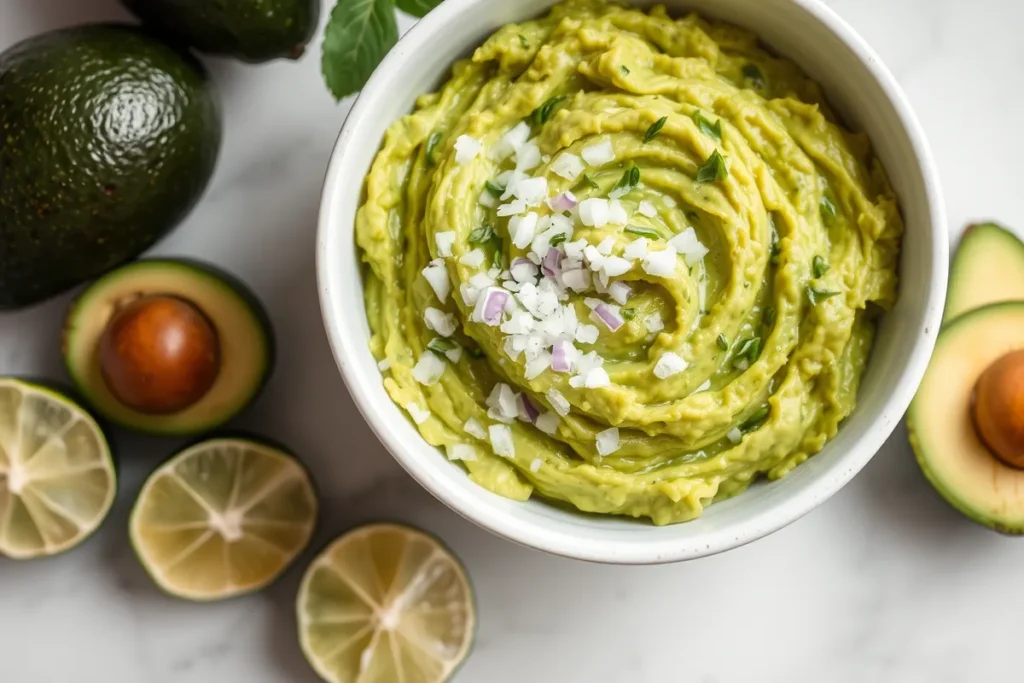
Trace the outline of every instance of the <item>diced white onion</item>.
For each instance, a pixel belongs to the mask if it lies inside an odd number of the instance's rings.
[[[480,421],[471,417],[464,423],[464,431],[469,434],[480,439],[486,439],[488,435]]]
[[[443,337],[449,337],[455,332],[457,327],[454,315],[446,313],[437,308],[427,307],[424,312],[424,323],[428,329],[436,332]]]
[[[424,423],[431,415],[431,412],[427,409],[425,409],[415,402],[408,402],[405,407],[410,416],[415,424],[419,425]]]
[[[451,284],[447,270],[444,266],[432,263],[422,270],[422,274],[429,284],[440,302],[445,303],[451,290]]]
[[[688,363],[681,357],[673,352],[669,351],[662,354],[655,366],[653,370],[655,376],[662,380],[684,371],[688,367]]]
[[[593,166],[598,166],[609,163],[615,159],[613,146],[609,140],[605,140],[586,147],[581,151],[581,155],[588,165]]]
[[[570,181],[575,181],[578,176],[584,171],[585,167],[581,158],[574,154],[567,152],[563,152],[552,162],[551,169],[554,173]]]
[[[514,444],[510,427],[502,424],[496,424],[489,427],[489,437],[493,451],[496,455],[509,458],[514,457],[515,453]]]
[[[454,147],[455,151],[455,159],[458,164],[463,164],[467,163],[478,156],[483,146],[480,141],[468,135],[460,135],[456,140]]]
[[[620,447],[620,440],[618,428],[613,427],[600,432],[596,436],[596,447],[599,454],[603,456],[616,452]]]
[[[440,379],[444,372],[446,364],[431,351],[427,350],[422,353],[412,371],[412,375],[419,383],[429,386],[434,384]]]
[[[564,417],[570,413],[571,405],[567,399],[556,389],[551,389],[545,394],[554,411]]]
[[[475,448],[466,444],[453,444],[446,447],[447,455],[450,461],[475,461],[477,457]]]

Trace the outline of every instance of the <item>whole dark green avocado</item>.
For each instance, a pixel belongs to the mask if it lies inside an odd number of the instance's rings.
[[[206,53],[228,55],[247,62],[263,62],[278,58],[297,58],[302,55],[317,26],[320,9],[320,0],[122,0],[123,4],[148,25],[172,39],[196,48]]]
[[[222,137],[218,107],[203,67],[193,57],[166,46],[138,28],[115,25],[92,25],[53,32],[22,42],[0,55],[0,310],[37,303],[138,256],[181,220],[198,200],[212,174]]]

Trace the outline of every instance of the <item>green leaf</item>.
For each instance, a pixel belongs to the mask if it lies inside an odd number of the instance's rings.
[[[568,218],[572,218],[572,214],[571,211],[567,209],[562,212],[562,215]]]
[[[827,225],[831,225],[838,214],[837,209],[831,198],[829,197],[827,193],[823,193],[820,204],[820,213],[824,223]]]
[[[530,45],[529,40],[522,34],[518,34],[518,38],[523,49],[529,49]]]
[[[763,75],[759,67],[753,64],[747,64],[742,67],[742,74],[747,80],[751,81],[752,85],[757,89],[761,89],[764,87],[765,83]]]
[[[745,359],[749,362],[755,361],[760,352],[761,342],[761,338],[756,336],[747,339],[741,344],[735,355],[735,359]]]
[[[492,266],[496,268],[502,268],[503,262],[503,242],[499,237],[495,236],[493,242],[495,250],[492,256]]]
[[[435,165],[436,161],[435,155],[437,146],[438,146],[442,139],[442,134],[439,132],[433,132],[427,139],[425,146],[425,159],[428,166],[432,166]]]
[[[716,149],[706,161],[699,169],[696,176],[696,181],[702,183],[709,182],[713,182],[717,180],[723,180],[728,177],[728,171],[724,157]]]
[[[695,110],[692,116],[693,121],[704,134],[717,140],[721,140],[721,119],[717,120],[714,124],[704,117],[700,110]]]
[[[822,256],[816,254],[812,261],[812,273],[815,278],[820,278],[829,270],[830,266]]]
[[[745,433],[756,430],[766,421],[770,414],[770,406],[766,404],[762,406],[738,426],[740,432]]]
[[[488,193],[497,198],[499,198],[505,192],[505,188],[489,180],[485,182],[485,188]]]
[[[620,312],[624,320],[630,320],[634,318],[636,314],[636,309],[631,307],[629,308],[623,308]]]
[[[331,15],[325,30],[322,52],[322,70],[325,81],[332,94],[339,100],[360,90],[369,79],[374,70],[398,39],[394,8],[391,0],[339,0]]]
[[[629,68],[624,65],[620,65],[620,72],[621,72],[623,76],[627,76],[631,73]]]
[[[539,126],[547,122],[552,116],[556,108],[567,99],[565,95],[560,95],[551,97],[533,111],[530,116],[530,119],[534,125]]]
[[[667,116],[663,116],[651,125],[647,130],[642,141],[646,143],[650,141],[659,134],[667,121]]]
[[[773,265],[777,265],[779,261],[780,251],[779,237],[776,227],[775,211],[769,211],[767,215],[770,229],[770,247],[769,262]]]
[[[659,239],[660,235],[657,231],[649,227],[628,225],[624,228],[624,232],[648,238]]]
[[[423,17],[431,10],[440,5],[443,0],[394,0],[396,6],[401,10],[416,17]]]
[[[476,359],[482,358],[485,355],[483,350],[477,346],[473,346],[466,349],[470,356]]]
[[[763,324],[769,327],[773,325],[776,319],[777,312],[774,307],[769,306],[764,309],[763,318]]]
[[[562,233],[557,233],[550,238],[549,243],[550,246],[557,246],[565,242],[568,236],[567,233],[561,232]]]
[[[623,194],[627,194],[637,187],[640,181],[640,169],[634,165],[625,171],[623,175],[611,190],[621,190]]]
[[[841,293],[837,291],[829,291],[818,289],[810,285],[806,285],[806,294],[812,306],[817,306],[820,302],[837,295]]]
[[[728,341],[724,335],[720,333],[716,339],[716,343],[721,350],[727,351],[729,347]]]
[[[496,237],[492,227],[489,225],[484,225],[473,230],[468,237],[468,242],[472,245],[483,245],[489,242]]]
[[[433,352],[438,356],[445,357],[445,353],[455,349],[457,345],[450,340],[440,337],[436,337],[431,339],[426,346],[427,349]]]

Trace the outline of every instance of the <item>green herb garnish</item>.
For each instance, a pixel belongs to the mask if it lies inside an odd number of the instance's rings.
[[[628,225],[624,229],[625,233],[633,234],[639,236],[656,239],[660,238],[660,234],[654,229],[649,227]]]
[[[828,271],[830,267],[823,257],[819,255],[815,255],[812,261],[812,273],[815,278],[820,278]]]
[[[563,243],[567,240],[568,235],[564,232],[560,232],[552,236],[549,241],[549,246],[557,246]]]
[[[533,124],[539,126],[549,121],[558,106],[567,99],[565,95],[558,95],[550,98],[532,112],[530,118]]]
[[[741,343],[735,355],[735,359],[745,359],[749,362],[753,362],[757,357],[760,351],[761,341],[760,337],[755,336],[747,339]]]
[[[482,358],[485,355],[483,350],[477,346],[473,346],[466,349],[470,356],[476,359]]]
[[[776,319],[776,308],[769,306],[764,309],[763,318],[763,324],[769,327],[773,325]]]
[[[716,149],[706,161],[698,170],[696,177],[696,182],[705,183],[723,180],[728,177],[728,171],[724,157]]]
[[[667,116],[663,116],[657,120],[657,121],[650,125],[645,134],[643,140],[644,144],[650,141],[659,134],[667,121]]]
[[[436,149],[442,139],[442,134],[439,132],[433,132],[427,139],[425,147],[425,159],[428,166],[434,166],[436,162],[435,155]]]
[[[416,17],[422,18],[431,10],[440,4],[441,0],[395,0],[395,4],[399,9]]]
[[[562,212],[562,215],[568,218],[572,218],[572,214],[571,211],[567,209]]]
[[[817,306],[820,302],[837,295],[841,293],[837,291],[829,291],[818,289],[810,285],[806,285],[806,294],[812,306]]]
[[[630,320],[634,318],[636,314],[636,309],[631,307],[629,308],[623,308],[620,312],[622,316],[625,320]]]
[[[500,198],[502,194],[504,194],[506,188],[499,185],[492,181],[489,180],[485,182],[485,188],[488,193],[497,198]]]
[[[331,93],[338,99],[358,92],[365,84],[376,67],[398,39],[398,31],[393,1],[389,0],[344,0],[338,2],[331,14],[324,31],[321,66],[324,81]],[[415,0],[424,6],[438,4],[433,0]],[[403,0],[403,5],[411,4],[410,0]]]
[[[472,245],[482,245],[488,243],[497,236],[490,225],[484,225],[473,230],[468,237],[468,242]]]
[[[620,71],[624,76],[628,76],[630,73],[630,69],[624,65],[620,65]]]
[[[766,404],[759,408],[742,423],[738,427],[741,433],[747,433],[761,427],[770,415],[770,406]]]
[[[742,74],[746,79],[750,80],[753,86],[757,89],[762,89],[764,86],[764,79],[761,70],[755,64],[747,64],[742,67]]]
[[[729,347],[728,341],[724,335],[720,333],[716,339],[716,343],[721,350],[727,351]]]
[[[530,44],[527,38],[522,34],[518,34],[518,38],[523,49],[529,49]]]
[[[493,242],[495,246],[495,250],[492,256],[492,267],[501,269],[503,265],[503,241],[495,235]]]
[[[426,346],[427,349],[433,352],[438,356],[445,357],[446,352],[454,350],[457,346],[455,343],[448,339],[440,337],[434,337]]]
[[[612,191],[620,191],[624,195],[632,191],[639,184],[641,175],[640,169],[634,165],[625,171],[623,175],[612,189]]]
[[[693,112],[692,117],[693,121],[704,134],[717,140],[721,140],[721,118],[713,124],[703,116],[699,109]]]
[[[827,194],[823,194],[821,200],[819,208],[823,222],[827,225],[831,225],[838,214],[836,206]]]

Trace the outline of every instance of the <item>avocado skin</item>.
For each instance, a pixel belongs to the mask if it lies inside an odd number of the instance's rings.
[[[18,308],[42,301],[134,258],[176,225],[195,205],[212,175],[221,142],[220,113],[205,71],[195,58],[170,48],[139,29],[115,25],[92,25],[53,32],[22,42],[0,56],[0,309]]]
[[[299,58],[316,30],[320,12],[320,0],[121,0],[123,4],[144,22],[173,40],[193,47],[205,53],[227,55],[243,61],[258,63],[280,58]]]

